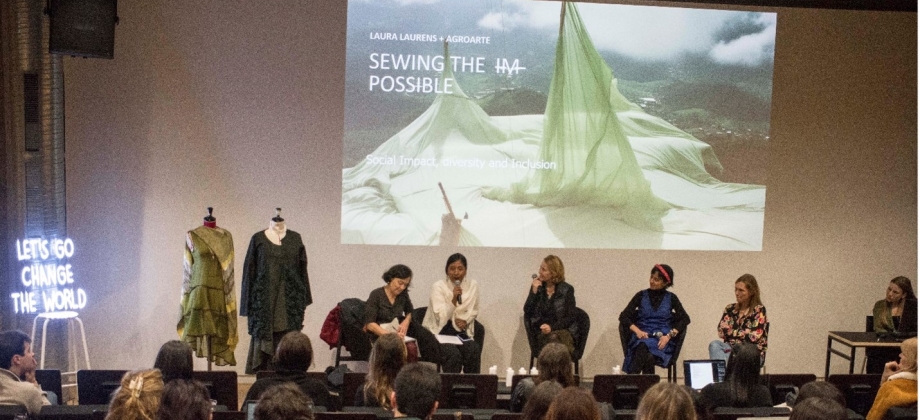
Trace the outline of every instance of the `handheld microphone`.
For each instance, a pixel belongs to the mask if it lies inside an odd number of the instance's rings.
[[[457,297],[457,303],[458,305],[462,304],[462,291],[460,296],[459,294]],[[456,287],[459,287],[462,281],[458,280],[453,281],[453,282]]]
[[[538,278],[538,275],[534,273],[534,275],[533,273],[531,277],[532,279],[533,280],[534,280]]]

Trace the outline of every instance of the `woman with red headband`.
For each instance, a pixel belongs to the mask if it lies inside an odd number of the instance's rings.
[[[624,367],[627,373],[654,374],[654,365],[665,367],[669,362],[676,346],[670,341],[685,332],[690,319],[676,295],[667,290],[674,282],[673,270],[667,264],[657,264],[652,268],[648,289],[638,292],[619,316],[620,324],[629,327],[629,338],[620,337],[626,344]]]

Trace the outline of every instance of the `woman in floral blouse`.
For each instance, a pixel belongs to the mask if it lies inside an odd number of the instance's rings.
[[[735,281],[735,292],[736,302],[726,306],[718,326],[718,332],[719,340],[712,341],[709,346],[710,359],[717,359],[728,360],[731,352],[732,345],[745,342],[756,344],[761,354],[761,362],[763,362],[768,340],[767,334],[768,322],[766,309],[761,300],[759,287],[754,276],[749,274],[744,274]]]

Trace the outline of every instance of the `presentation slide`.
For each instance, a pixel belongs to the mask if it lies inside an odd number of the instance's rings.
[[[349,244],[628,249],[761,250],[763,234],[776,27],[776,13],[545,1],[349,0],[348,9],[342,187],[341,242]]]

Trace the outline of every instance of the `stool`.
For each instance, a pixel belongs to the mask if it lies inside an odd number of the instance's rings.
[[[56,312],[42,313],[37,315],[33,322],[31,337],[34,344],[36,341],[36,330],[39,319],[44,318],[42,332],[39,361],[39,369],[45,369],[45,358],[47,329],[48,323],[52,320],[66,320],[68,323],[68,340],[70,344],[68,359],[69,361],[72,354],[74,370],[69,372],[62,372],[61,375],[76,375],[76,371],[80,370],[78,366],[77,344],[74,336],[76,333],[75,324],[79,327],[79,331],[84,353],[85,365],[85,369],[91,369],[89,358],[84,326],[82,321],[79,317],[77,312],[71,311]],[[73,384],[68,384],[63,387],[73,386]]]

